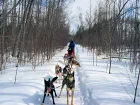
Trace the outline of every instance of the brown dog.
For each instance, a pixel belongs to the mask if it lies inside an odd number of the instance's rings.
[[[72,94],[71,95],[71,105],[75,105],[73,103],[74,95],[75,83],[74,72],[72,73],[68,73],[67,76],[66,84],[67,88],[66,87],[67,93],[67,105],[69,105],[69,97],[70,95],[69,94],[70,90]]]
[[[62,78],[62,68],[57,64],[55,67],[55,73],[59,80],[63,79]]]
[[[73,65],[77,65],[76,66],[80,67],[80,63],[73,58],[75,57],[71,57],[70,59],[69,57],[68,64],[70,65],[71,69]]]

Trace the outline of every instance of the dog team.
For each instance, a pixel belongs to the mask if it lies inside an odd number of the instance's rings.
[[[60,83],[61,81],[59,80],[63,80],[62,81],[61,89],[58,96],[59,99],[61,96],[61,94],[64,87],[66,84],[67,101],[67,105],[74,105],[74,96],[75,82],[75,78],[74,74],[73,65],[79,66],[80,67],[79,61],[78,63],[75,56],[74,47],[75,49],[75,43],[72,39],[71,41],[68,47],[69,47],[67,51],[68,51],[68,53],[64,55],[63,60],[64,58],[65,68],[64,66],[63,70],[61,66],[57,64],[55,67],[55,73],[56,77],[55,77],[51,80],[49,77],[48,80],[44,79],[45,88],[44,90],[44,94],[42,102],[42,105],[44,105],[44,103],[46,95],[48,96],[51,95],[53,103],[53,105],[55,105],[54,96],[54,94],[56,98],[57,96],[54,84],[53,83],[58,79]],[[69,98],[71,95],[71,104],[69,104]],[[71,90],[71,94],[70,96],[70,92]]]

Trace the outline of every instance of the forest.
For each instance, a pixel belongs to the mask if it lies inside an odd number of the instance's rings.
[[[83,22],[82,14],[79,15],[80,25],[78,26],[78,30],[76,34],[75,39],[80,45],[87,47],[90,49],[97,49],[99,56],[101,53],[105,53],[108,57],[109,55],[110,63],[111,66],[111,58],[116,57],[121,60],[121,59],[125,58],[125,55],[129,53],[130,55],[131,56],[127,57],[133,65],[136,65],[140,56],[140,17],[140,5],[139,0],[105,0],[104,5],[103,3],[99,3],[98,7],[95,11],[93,16],[92,13],[91,8],[86,18],[86,20],[87,24],[85,26]],[[114,56],[115,53],[118,56]],[[111,67],[109,71],[110,73],[111,71]]]
[[[0,3],[0,70],[2,70],[5,68],[7,60],[11,57],[14,57],[18,59],[18,64],[24,65],[25,63],[29,62],[35,65],[40,62],[36,61],[40,56],[42,59],[42,64],[45,60],[49,60],[52,56],[53,55],[55,50],[59,48],[63,48],[67,43],[69,34],[69,25],[67,21],[66,13],[64,11],[65,7],[66,8],[64,0],[48,0],[44,1],[40,0],[1,0]]]
[[[105,54],[106,54],[107,58],[105,59],[109,59],[109,74],[111,73],[111,69],[112,61],[115,57],[121,61],[123,59],[129,59],[131,65],[130,66],[130,70],[131,72],[135,72],[135,76],[136,74],[138,78],[137,81],[137,85],[138,85],[139,78],[140,74],[140,68],[137,68],[140,63],[140,1],[138,0],[105,0],[103,4],[101,1],[93,14],[91,9],[92,5],[90,5],[89,10],[87,14],[86,21],[86,26],[84,23],[82,14],[79,15],[79,19],[80,23],[78,27],[78,31],[76,33],[75,40],[81,45],[87,47],[94,52],[95,48],[97,51],[98,55]],[[136,85],[136,88],[137,90],[137,86]]]
[[[9,59],[16,58],[17,62],[16,66],[23,65],[30,63],[32,64],[34,68],[39,64],[43,64],[45,62],[49,60],[54,56],[57,49],[63,49],[67,44],[72,37],[76,43],[93,51],[93,56],[95,52],[95,48],[97,51],[97,55],[106,54],[106,58],[104,58],[109,60],[109,66],[108,73],[111,74],[112,62],[114,58],[119,60],[126,59],[130,61],[130,71],[135,73],[137,78],[137,82],[135,90],[135,96],[136,96],[138,84],[139,83],[140,71],[138,67],[140,63],[140,0],[104,0],[104,2],[100,2],[94,13],[91,8],[92,6],[90,3],[89,9],[86,16],[85,23],[83,18],[83,14],[79,14],[79,20],[80,22],[77,28],[77,32],[72,36],[70,34],[70,25],[68,17],[66,10],[69,0],[0,0],[0,67],[1,75],[3,70],[4,70]],[[135,103],[135,97],[134,100]]]

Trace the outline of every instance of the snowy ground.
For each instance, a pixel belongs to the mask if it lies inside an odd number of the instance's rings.
[[[102,59],[102,56],[98,57],[97,65],[96,67],[96,63],[93,67],[93,61],[92,52],[88,52],[87,49],[84,49],[79,46],[77,46],[76,55],[77,53],[78,59],[78,60],[82,66],[80,68],[76,67],[74,69],[76,72],[76,85],[74,99],[74,105],[140,105],[140,87],[138,90],[139,95],[138,93],[136,100],[136,104],[133,103],[134,91],[134,87],[136,83],[136,78],[129,73],[129,64],[125,61],[121,62],[117,61],[114,61],[112,67],[112,73],[110,74],[106,73],[107,67],[107,59]],[[32,66],[29,64],[25,66],[21,67],[21,65],[18,69],[18,72],[16,84],[14,84],[15,75],[16,71],[16,67],[12,65],[15,63],[13,63],[9,64],[8,68],[0,75],[0,105],[40,105],[43,97],[44,86],[44,82],[43,79],[47,76],[49,75],[54,76],[54,69],[57,62],[60,66],[64,67],[63,58],[64,53],[68,50],[65,49],[64,50],[57,52],[57,53],[50,62],[47,62],[43,65],[38,66],[35,70],[35,71],[32,70]],[[66,105],[66,89],[64,88],[62,92],[62,97],[60,98],[55,98],[56,105]],[[51,97],[46,97],[45,104],[46,105],[52,105],[52,101]],[[61,85],[61,83],[55,83],[56,87]],[[58,94],[60,90],[60,87],[56,89],[57,93]]]

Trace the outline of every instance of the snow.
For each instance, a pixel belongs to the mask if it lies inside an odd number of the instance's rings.
[[[97,66],[96,67],[96,62],[93,66],[93,61],[92,52],[87,50],[86,48],[82,48],[81,46],[77,45],[76,52],[77,58],[81,65],[81,67],[74,67],[76,82],[74,98],[74,105],[135,105],[140,105],[140,86],[139,84],[138,92],[135,104],[133,103],[134,91],[134,90],[136,83],[137,78],[131,73],[129,71],[129,62],[126,60],[120,61],[114,60],[112,64],[112,69],[111,74],[108,74],[108,65],[107,67],[108,60],[106,59],[102,59],[102,57],[106,57],[104,55],[96,57],[98,58],[97,62]],[[40,105],[42,101],[44,89],[44,79],[51,78],[55,76],[54,71],[56,63],[57,64],[59,64],[62,68],[65,66],[63,60],[63,56],[66,52],[68,48],[66,48],[61,51],[57,51],[55,56],[48,62],[45,62],[45,64],[37,66],[33,72],[32,64],[26,64],[28,65],[18,67],[18,71],[17,80],[15,84],[14,83],[16,70],[15,63],[10,63],[8,64],[6,69],[4,70],[0,76],[0,105]],[[56,105],[66,105],[66,89],[65,86],[62,92],[62,97],[60,98],[55,97],[55,99]],[[46,97],[44,105],[52,105],[52,101],[51,97]],[[54,85],[59,88],[56,88],[57,95],[59,94],[60,90],[61,83],[58,82],[54,84]]]

